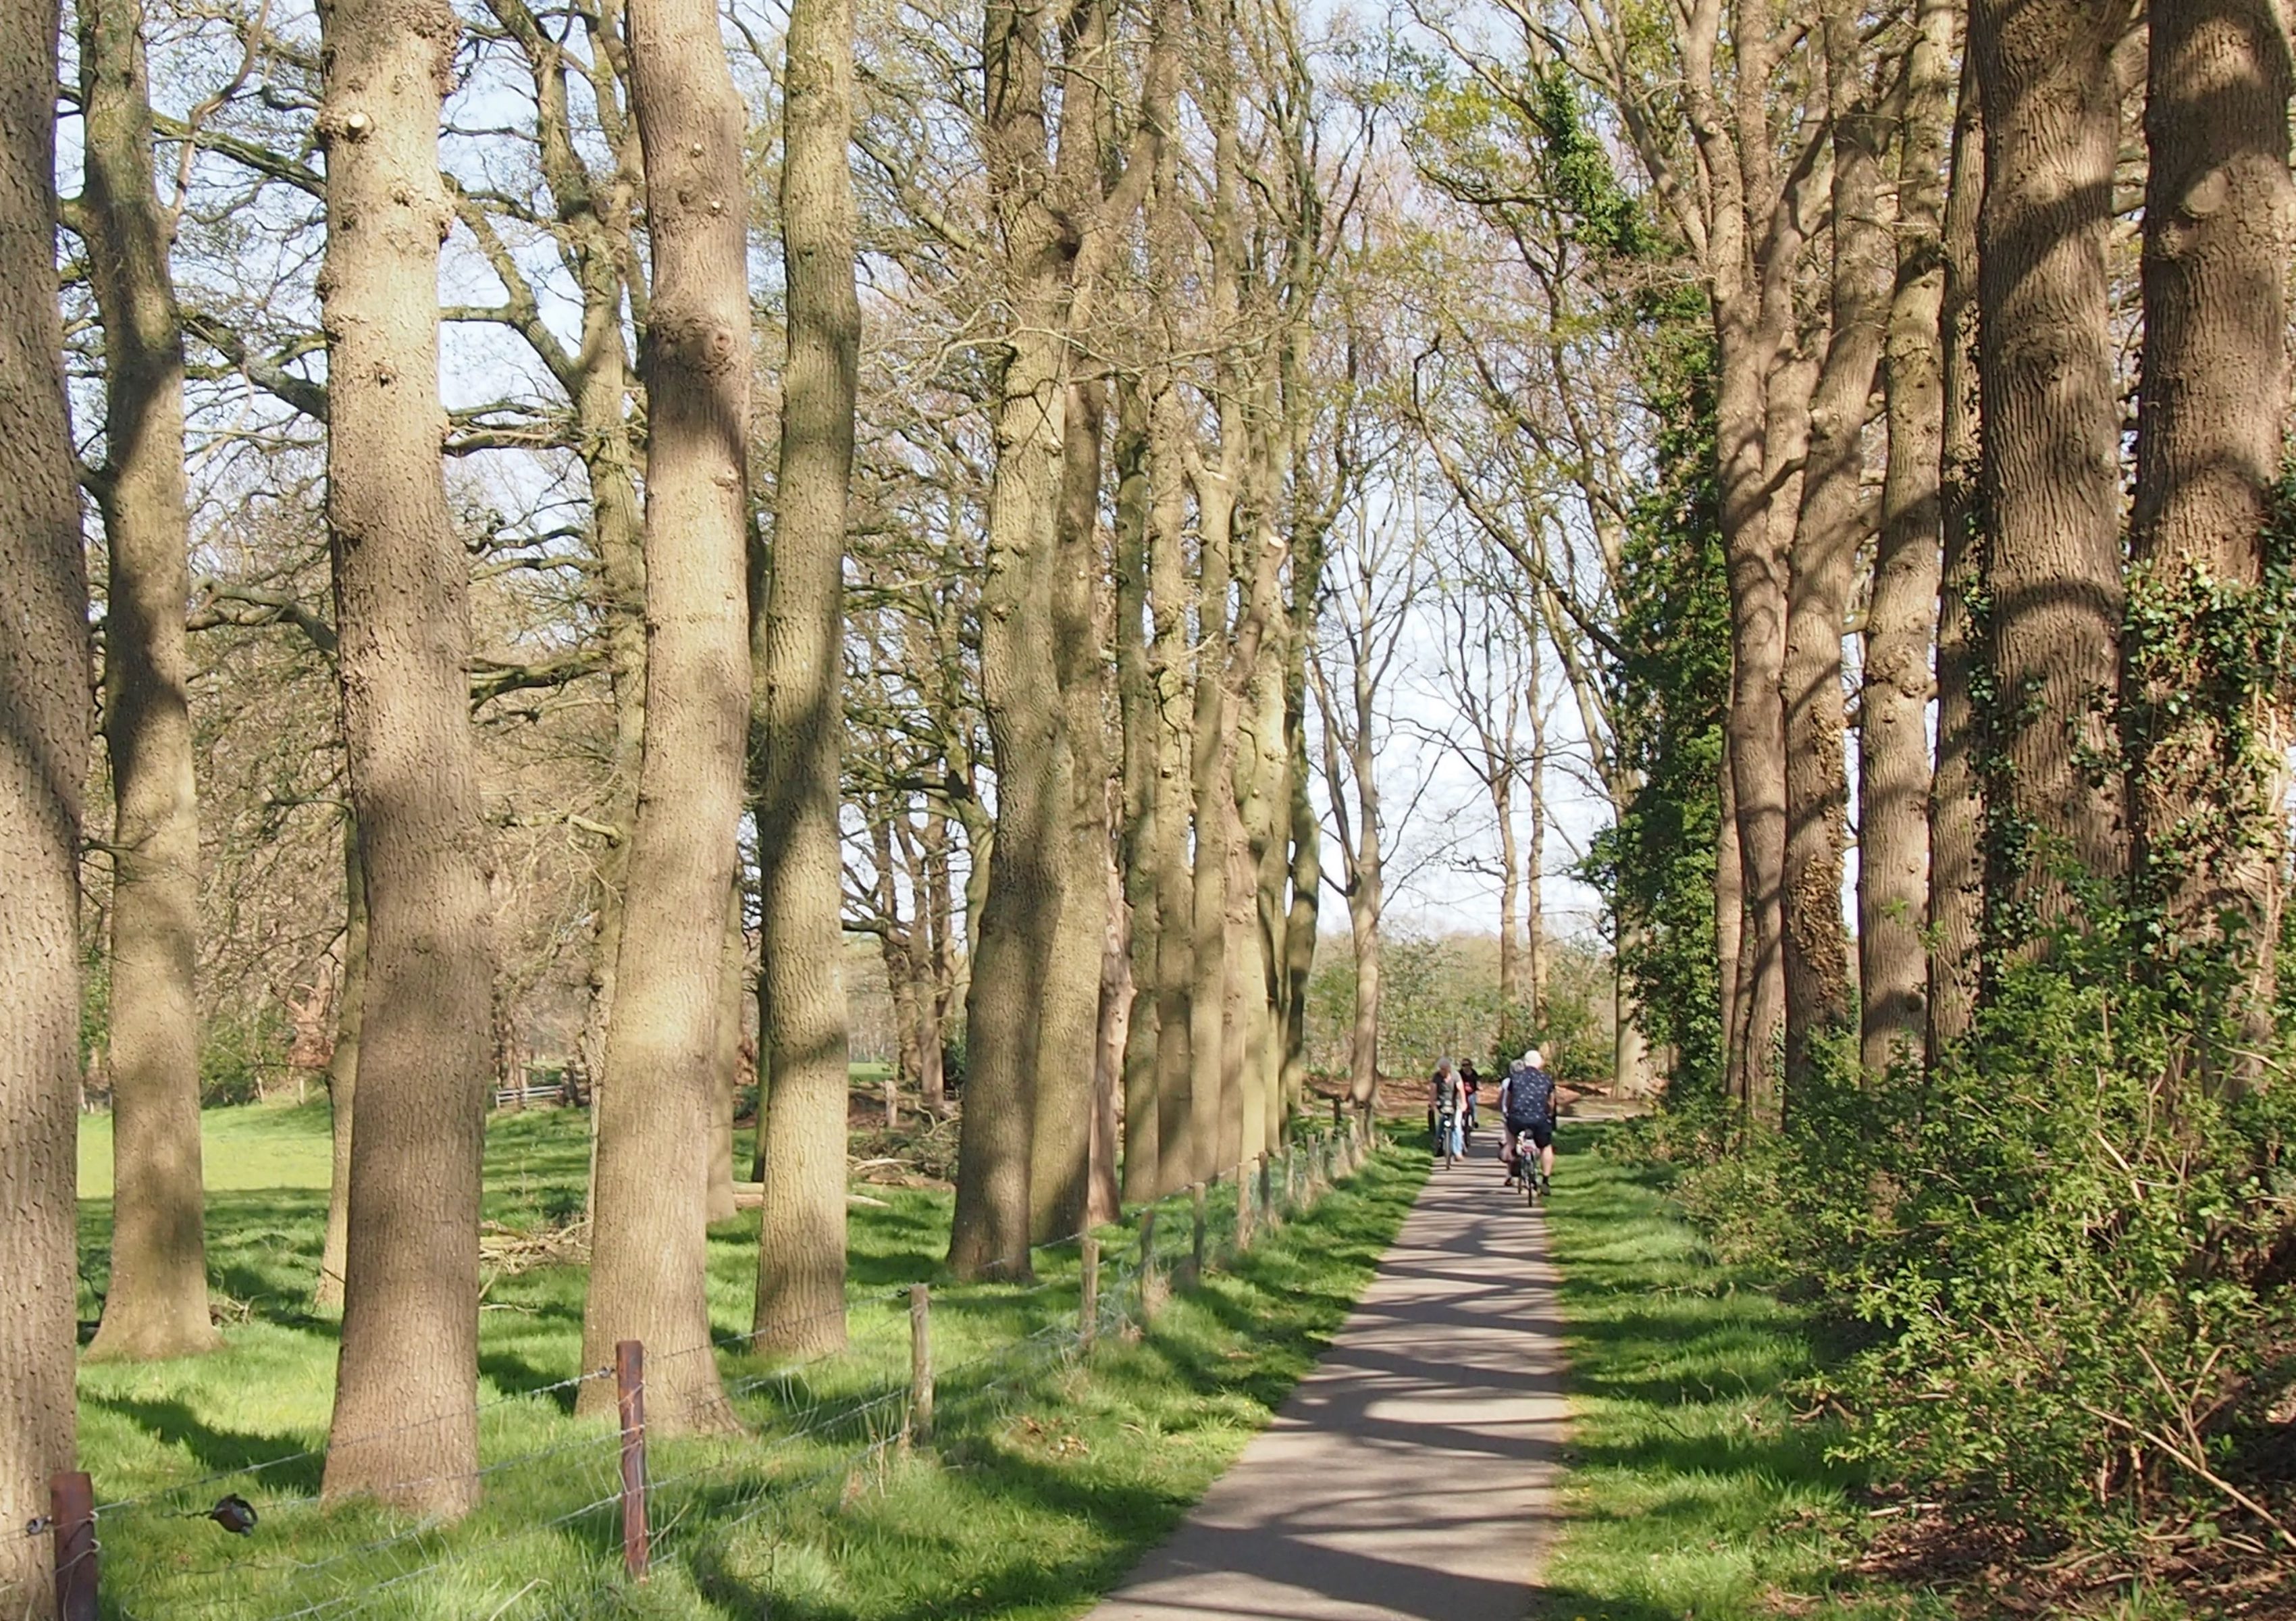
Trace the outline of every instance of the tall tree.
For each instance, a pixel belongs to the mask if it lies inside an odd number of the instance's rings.
[[[1978,220],[1984,186],[1983,128],[1979,114],[1973,55],[1964,51],[1953,133],[1942,244],[1944,284],[1939,321],[1942,405],[1939,500],[1941,548],[1936,638],[1937,739],[1929,803],[1929,851],[1926,1058],[1932,1066],[1969,1031],[1980,981],[1982,860],[1972,690],[1978,651],[1971,606],[1977,585],[1976,517],[1979,510]]]
[[[143,9],[136,0],[81,0],[78,21],[85,176],[78,212],[105,347],[105,461],[92,484],[103,516],[108,564],[103,715],[115,800],[109,1047],[113,1081],[114,1207],[111,1278],[91,1354],[134,1358],[187,1355],[219,1344],[208,1312],[199,1115],[199,1026],[193,981],[199,885],[199,835],[187,679],[188,530],[184,466],[184,338],[168,260],[172,226],[156,194]]]
[[[1987,972],[2040,948],[2040,932],[2076,917],[2069,870],[2110,885],[2126,874],[2128,849],[2119,774],[2109,766],[2119,687],[2122,605],[2119,396],[2107,259],[2122,118],[2113,53],[2131,19],[2127,0],[1973,0],[1969,30],[1984,127],[1985,188],[1978,233],[1984,529],[1981,536],[1982,655],[1992,699],[1981,706]]]
[[[853,116],[853,21],[849,0],[797,0],[786,37],[785,150],[780,186],[789,332],[770,581],[754,631],[763,752],[757,812],[765,926],[760,985],[761,1050],[770,1055],[770,1077],[759,1076],[765,1197],[754,1327],[772,1349],[815,1354],[844,1343],[847,1041],[840,982],[839,801],[841,735],[842,574],[853,448],[860,317],[854,284],[855,226],[848,147]]]
[[[0,1412],[0,1491],[12,1504],[45,1504],[50,1475],[73,1467],[75,1453],[75,1145],[81,1006],[78,871],[82,802],[89,744],[87,596],[56,296],[55,111],[60,15],[53,0],[0,7],[0,442],[9,446],[11,475],[0,483],[0,572],[9,582],[10,610],[0,617],[0,709],[11,718],[0,745],[0,994],[11,1013],[0,1035],[0,1209],[10,1236],[0,1258],[0,1350],[12,1373]],[[0,1543],[0,1607],[38,1620],[53,1614],[53,1584],[46,1540],[10,1535]]]
[[[1907,51],[1897,157],[1897,265],[1888,316],[1884,374],[1887,459],[1865,641],[1859,714],[1857,946],[1862,1066],[1875,1075],[1922,1051],[1925,1029],[1925,962],[1922,932],[1928,915],[1930,763],[1926,731],[1941,550],[1940,479],[1944,417],[1941,312],[1947,276],[1943,246],[1948,143],[1953,118],[1955,0],[1923,0]]]
[[[344,1313],[324,1490],[330,1498],[370,1494],[410,1510],[452,1516],[477,1502],[478,1222],[493,978],[486,843],[470,715],[468,564],[447,504],[439,453],[446,424],[438,387],[438,252],[451,215],[439,165],[439,112],[459,29],[446,0],[331,0],[319,10],[326,77],[318,128],[325,147],[328,235],[321,285],[328,356],[328,517],[333,546],[343,734],[367,896],[368,973],[348,1193]]]
[[[742,148],[745,120],[709,0],[634,0],[629,8],[631,98],[643,144],[653,272],[644,366],[650,410],[645,513],[647,620],[646,717],[616,992],[599,1095],[593,1257],[584,1321],[585,1366],[611,1362],[617,1341],[638,1338],[649,1348],[647,1423],[660,1432],[728,1428],[734,1421],[709,1345],[704,1199],[726,899],[734,879],[750,695],[745,499],[750,361]],[[613,1391],[594,1382],[582,1388],[586,1411],[611,1406]]]
[[[1066,350],[1076,221],[1064,219],[1054,178],[1046,15],[1017,0],[990,0],[983,18],[988,106],[983,137],[1009,330],[999,345],[991,407],[996,439],[980,635],[980,686],[994,748],[998,794],[986,904],[978,917],[967,1016],[969,1066],[950,1257],[961,1275],[1018,1278],[1029,1273],[1029,1172],[1041,995],[1057,928],[1071,786],[1054,646],[1054,535],[1068,386]],[[1062,138],[1089,139],[1089,133],[1063,121]]]
[[[2288,119],[2292,77],[2285,13],[2262,0],[2212,4],[2170,0],[2150,10],[2143,276],[2144,328],[2136,451],[2126,702],[2140,902],[2158,908],[2169,950],[2230,957],[2227,1018],[2246,1054],[2233,1066],[2243,1075],[2259,1069],[2272,1033],[2284,872],[2290,546],[2279,505],[2287,405],[2285,277],[2292,210]]]
[[[348,1236],[348,1189],[358,1064],[367,975],[366,895],[356,819],[346,811],[342,829],[345,908],[341,962],[336,999],[334,1042],[328,1062],[326,1082],[330,1107],[331,1165],[328,1207],[319,1275],[314,1296],[315,1310],[339,1312],[344,1304],[343,1285]]]
[[[1833,148],[1829,334],[1812,401],[1808,454],[1791,546],[1786,648],[1781,672],[1785,731],[1785,860],[1782,894],[1785,975],[1785,1081],[1789,1098],[1817,1063],[1816,1042],[1850,1025],[1855,1015],[1848,938],[1841,904],[1847,841],[1847,759],[1842,685],[1842,630],[1866,523],[1860,507],[1868,401],[1882,347],[1891,264],[1890,231],[1879,210],[1886,121],[1869,103],[1859,21],[1852,9],[1833,4],[1822,13],[1823,52]]]
[[[1054,526],[1053,618],[1054,654],[1071,767],[1062,852],[1061,909],[1044,1001],[1035,1083],[1030,1189],[1032,1237],[1039,1243],[1069,1237],[1082,1230],[1087,1215],[1102,953],[1107,929],[1104,883],[1109,848],[1103,654],[1095,606],[1095,581],[1104,572],[1098,542],[1105,395],[1096,380],[1078,379],[1067,388],[1061,487]],[[1071,69],[1068,95],[1080,102],[1086,86],[1107,70],[1105,62],[1078,59]],[[1090,149],[1070,142],[1062,156]],[[1064,117],[1083,112],[1070,102]]]

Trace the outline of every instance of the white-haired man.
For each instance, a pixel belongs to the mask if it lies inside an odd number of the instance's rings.
[[[1536,1046],[1525,1051],[1511,1068],[1501,1090],[1501,1107],[1508,1145],[1517,1145],[1527,1135],[1540,1154],[1538,1173],[1542,1189],[1550,1184],[1554,1157],[1553,1146],[1556,1113],[1556,1096],[1553,1077],[1546,1068],[1542,1052]],[[1514,1162],[1510,1167],[1508,1181],[1528,1172],[1528,1166]],[[1519,1151],[1511,1159],[1520,1159]]]

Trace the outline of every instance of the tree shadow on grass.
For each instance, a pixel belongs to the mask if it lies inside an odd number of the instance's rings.
[[[82,1396],[83,1405],[119,1416],[165,1446],[182,1446],[206,1474],[225,1474],[261,1469],[266,1491],[313,1492],[319,1486],[324,1459],[311,1452],[303,1437],[293,1434],[234,1431],[213,1427],[183,1401],[92,1394]]]

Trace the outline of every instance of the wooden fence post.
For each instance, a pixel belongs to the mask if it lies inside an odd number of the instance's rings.
[[[1099,1281],[1100,1242],[1096,1236],[1086,1235],[1081,1241],[1081,1271],[1079,1337],[1082,1346],[1088,1351],[1095,1340],[1099,1304]]]
[[[1192,1287],[1200,1282],[1202,1277],[1207,1239],[1206,1199],[1207,1191],[1204,1183],[1198,1181],[1191,1184],[1192,1217],[1193,1221],[1192,1250],[1188,1283]]]
[[[1281,1215],[1273,1196],[1273,1153],[1263,1152],[1259,1158],[1258,1169],[1258,1194],[1259,1207],[1267,1224],[1271,1229],[1280,1225]]]
[[[1235,1193],[1234,1241],[1239,1255],[1250,1247],[1252,1237],[1253,1217],[1251,1183],[1248,1162],[1239,1162],[1234,1170]]]
[[[908,1431],[916,1440],[929,1440],[932,1426],[935,1392],[931,1345],[929,1285],[915,1282],[909,1288],[912,1371],[910,1390]]]
[[[615,1371],[620,1435],[621,1502],[624,1555],[627,1573],[635,1581],[644,1581],[650,1569],[650,1544],[646,1491],[646,1455],[644,1410],[644,1348],[641,1341],[623,1340],[616,1345]]]
[[[51,1526],[58,1621],[98,1621],[97,1543],[91,1477],[85,1472],[62,1472],[51,1477]]]

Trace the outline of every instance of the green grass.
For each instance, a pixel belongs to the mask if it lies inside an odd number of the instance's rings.
[[[1815,1365],[1808,1320],[1747,1275],[1718,1263],[1666,1199],[1657,1174],[1581,1151],[1559,1168],[1550,1222],[1571,1365],[1575,1434],[1564,1504],[1566,1526],[1545,1569],[1537,1616],[1574,1621],[1718,1621],[1788,1614],[1832,1618],[1950,1616],[1942,1602],[1874,1590],[1844,1573],[1841,1556],[1856,1529],[1852,1473],[1825,1457],[1831,1426],[1795,1415],[1790,1386]]]
[[[323,1098],[300,1106],[279,1104],[213,1109],[203,1112],[201,1138],[205,1182],[210,1192],[286,1188],[326,1189],[331,1175],[329,1107]],[[81,1116],[78,1155],[78,1189],[83,1198],[109,1198],[113,1191],[112,1121],[109,1113]]]
[[[324,1185],[220,1186],[209,1203],[210,1272],[230,1319],[222,1352],[201,1360],[83,1367],[81,1450],[101,1502],[135,1500],[102,1517],[105,1613],[145,1621],[278,1617],[341,1598],[316,1615],[511,1621],[540,1617],[793,1617],[807,1621],[1062,1617],[1079,1612],[1172,1526],[1308,1369],[1367,1280],[1425,1174],[1420,1155],[1382,1156],[1321,1205],[1162,1309],[1145,1335],[1111,1334],[1084,1363],[1054,1354],[1078,1301],[1075,1249],[1040,1250],[1037,1285],[955,1286],[941,1272],[949,1204],[945,1189],[871,1189],[885,1204],[851,1213],[851,1351],[788,1370],[730,1350],[719,1357],[752,1437],[656,1444],[650,1460],[660,1563],[643,1589],[618,1579],[618,1527],[611,1508],[578,1511],[612,1493],[616,1448],[611,1432],[570,1416],[570,1392],[534,1393],[578,1371],[583,1281],[578,1267],[554,1264],[489,1276],[480,1327],[482,1463],[498,1468],[477,1514],[449,1530],[316,1503],[324,1441],[333,1371],[335,1324],[308,1311],[324,1224]],[[545,1110],[497,1116],[488,1139],[487,1218],[508,1230],[542,1232],[578,1210],[587,1151],[581,1114]],[[231,1181],[292,1174],[326,1144],[324,1108],[220,1111],[208,1122],[210,1170],[228,1156]],[[905,1452],[886,1444],[907,1378],[906,1284],[931,1280],[941,1419],[934,1444]],[[747,1329],[757,1221],[750,1212],[709,1235],[712,1326],[727,1337]],[[83,1318],[94,1319],[109,1231],[110,1200],[88,1197],[82,1210]],[[226,1491],[246,1495],[263,1515],[254,1536],[235,1539],[196,1517]],[[1124,1296],[1133,1237],[1111,1232],[1103,1274],[1111,1305]],[[1185,1205],[1163,1210],[1157,1249],[1168,1266],[1187,1247]],[[1233,1201],[1213,1200],[1213,1242],[1224,1242]]]

